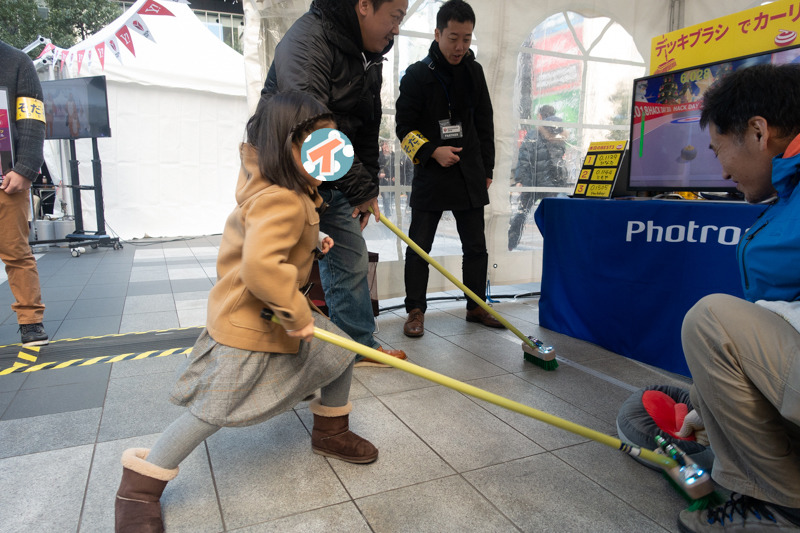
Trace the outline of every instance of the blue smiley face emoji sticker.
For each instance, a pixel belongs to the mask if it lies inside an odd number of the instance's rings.
[[[301,159],[304,169],[314,178],[321,181],[334,181],[344,176],[351,167],[354,159],[354,150],[351,142],[341,131],[329,128],[322,128],[310,134],[304,141],[301,148]]]

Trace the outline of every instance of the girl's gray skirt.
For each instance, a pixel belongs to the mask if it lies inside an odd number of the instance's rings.
[[[178,370],[178,377],[170,396],[172,403],[188,407],[193,415],[207,423],[219,426],[246,426],[259,423],[291,409],[309,395],[339,377],[348,367],[355,356],[353,352],[315,338],[311,344],[301,341],[298,354],[288,354],[247,351],[217,343],[204,328],[197,340],[186,362]],[[315,326],[341,336],[347,336],[324,316],[314,312]]]

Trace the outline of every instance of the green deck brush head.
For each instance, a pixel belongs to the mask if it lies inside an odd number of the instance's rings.
[[[555,370],[559,366],[557,360],[553,359],[548,361],[541,359],[532,354],[525,352],[524,357],[525,360],[534,364],[548,371]]]
[[[662,475],[666,478],[672,487],[690,504],[686,510],[691,512],[694,511],[703,510],[717,507],[725,503],[725,498],[716,491],[713,491],[707,495],[697,499],[694,499],[685,492],[680,485],[673,480],[665,471],[662,471]]]
[[[548,371],[554,370],[558,367],[558,363],[556,359],[556,354],[554,348],[546,345],[537,339],[528,336],[530,343],[523,342],[522,347],[524,354],[524,359]]]

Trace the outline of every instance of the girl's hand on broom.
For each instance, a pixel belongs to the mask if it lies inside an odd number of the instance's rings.
[[[308,343],[312,342],[314,330],[314,321],[312,317],[311,322],[302,328],[295,330],[286,330],[286,332],[290,337],[295,338],[299,338],[304,341]]]

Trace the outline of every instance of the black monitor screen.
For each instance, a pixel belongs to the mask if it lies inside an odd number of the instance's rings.
[[[46,139],[67,139],[111,137],[110,129],[105,76],[90,77],[45,81],[41,83],[43,89],[46,121]]]
[[[722,168],[709,148],[710,140],[708,129],[702,130],[699,125],[702,95],[714,81],[739,68],[765,63],[787,63],[800,62],[800,47],[793,47],[647,77],[634,80],[631,130],[630,163],[628,189],[632,191],[664,192],[669,191],[719,191],[734,192],[736,184],[722,178]]]

